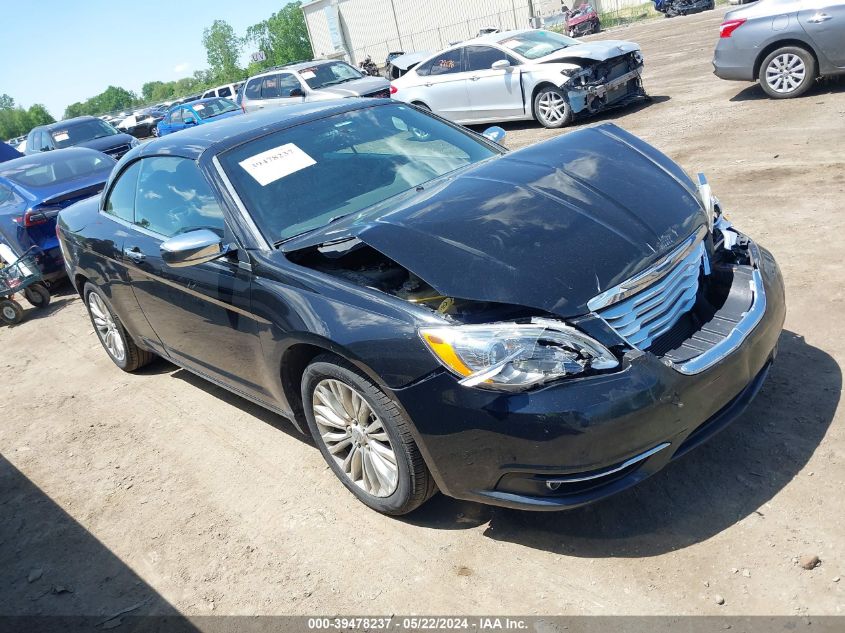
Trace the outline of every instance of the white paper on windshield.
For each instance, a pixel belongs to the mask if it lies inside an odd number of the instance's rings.
[[[519,45],[520,41],[515,39],[511,39],[505,41],[501,43],[501,45],[509,49],[513,49]]]
[[[302,77],[307,80],[307,79],[311,79],[315,77],[316,76],[314,72],[310,70],[305,70],[300,72],[301,77]]]
[[[265,186],[273,182],[317,163],[310,156],[293,143],[289,143],[266,151],[239,162],[240,166],[260,184]]]
[[[53,134],[53,137],[56,142],[61,142],[65,141],[69,139],[69,134],[66,132],[61,132],[59,133]]]
[[[200,111],[204,109],[206,105],[202,104],[197,104],[193,106],[193,109],[196,111]]]

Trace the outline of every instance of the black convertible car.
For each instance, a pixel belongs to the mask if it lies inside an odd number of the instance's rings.
[[[512,152],[479,135],[408,105],[382,100],[347,100],[295,106],[208,124],[134,148],[118,163],[101,198],[78,203],[61,212],[58,231],[70,277],[86,303],[96,331],[113,362],[128,372],[139,368],[156,354],[292,419],[301,432],[307,426],[334,473],[362,502],[386,514],[412,511],[438,489],[454,497],[525,509],[564,509],[591,502],[636,484],[713,435],[741,412],[760,388],[772,363],[785,314],[783,279],[771,254],[729,225],[703,177],[694,181],[663,154],[614,125],[599,125]]]

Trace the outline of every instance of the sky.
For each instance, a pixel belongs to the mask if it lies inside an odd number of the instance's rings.
[[[0,0],[0,92],[13,96],[16,104],[27,108],[35,103],[43,103],[56,119],[60,119],[67,105],[96,95],[112,84],[140,93],[143,83],[154,80],[169,81],[192,75],[194,71],[208,67],[201,33],[217,19],[226,20],[240,37],[248,27],[266,18],[283,7],[289,0],[203,0],[189,3],[159,0],[129,3],[99,0]],[[251,51],[245,50],[245,59]]]

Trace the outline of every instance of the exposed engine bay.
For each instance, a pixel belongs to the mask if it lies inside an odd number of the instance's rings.
[[[643,59],[639,50],[598,62],[587,59],[565,60],[582,66],[577,70],[570,71],[569,80],[563,87],[567,92],[571,108],[574,113],[582,112],[595,113],[607,107],[628,104],[632,99],[647,96],[642,86],[641,77]]]

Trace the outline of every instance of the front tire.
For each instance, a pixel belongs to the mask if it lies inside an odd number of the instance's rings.
[[[432,496],[436,487],[410,431],[410,422],[396,403],[368,378],[343,359],[328,354],[319,356],[306,368],[302,380],[301,393],[309,429],[325,460],[344,486],[366,505],[382,514],[401,515],[411,512]]]
[[[758,75],[760,85],[770,98],[781,99],[797,97],[807,92],[813,84],[816,76],[816,64],[813,55],[805,49],[794,46],[786,46],[771,52],[762,62]]]
[[[571,107],[562,91],[556,87],[552,86],[546,86],[537,93],[534,100],[534,115],[538,122],[545,127],[551,129],[556,129],[561,128],[571,122],[572,116],[572,111]]]
[[[154,354],[138,347],[128,334],[120,321],[111,308],[107,300],[100,290],[90,282],[84,285],[84,298],[92,324],[99,339],[110,359],[123,371],[132,372],[148,364],[154,359]]]

